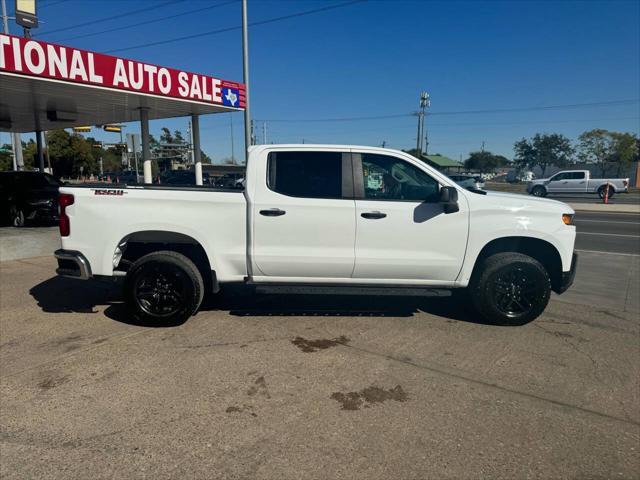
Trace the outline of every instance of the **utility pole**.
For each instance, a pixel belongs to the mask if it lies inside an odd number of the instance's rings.
[[[250,92],[249,69],[249,62],[248,58],[249,54],[248,43],[247,3],[247,0],[242,0],[242,36],[243,58],[243,80],[245,87],[245,105],[244,116],[245,138],[245,155],[248,160],[248,154],[249,146],[252,145],[252,135],[253,131],[250,112]]]
[[[428,155],[428,144],[429,146],[428,137],[428,133],[426,129],[425,128],[424,135],[424,142],[425,140],[424,149],[424,154],[427,155]],[[423,126],[424,128],[424,125]]]
[[[232,164],[236,165],[235,164],[234,143],[233,117],[233,113],[229,113],[230,126],[231,146],[231,156]]]
[[[189,150],[189,161],[190,163],[195,165],[195,160],[194,155],[195,153],[193,145],[193,130],[192,123],[190,120],[188,123]]]
[[[19,133],[12,132],[11,134],[13,150],[14,166],[15,171],[23,170],[24,166],[22,147],[21,137]],[[3,25],[3,30],[5,34],[9,34],[8,15],[7,17],[6,0],[0,0],[1,6]]]
[[[267,145],[267,127],[266,122],[263,121],[263,144]]]
[[[424,128],[424,120],[426,108],[430,106],[430,98],[428,93],[423,91],[420,96],[420,109],[417,113],[418,119],[418,125],[417,140],[416,149],[418,154],[422,155],[423,147],[422,140]]]
[[[382,148],[386,148],[386,141],[383,140],[381,146]]]
[[[481,150],[483,152],[484,152],[485,146],[485,141],[482,141]]]

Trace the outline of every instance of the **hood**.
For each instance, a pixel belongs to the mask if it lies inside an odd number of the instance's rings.
[[[523,207],[544,208],[556,210],[562,210],[563,213],[573,213],[574,211],[572,207],[563,202],[549,199],[526,195],[502,192],[488,190],[485,198],[509,207]]]

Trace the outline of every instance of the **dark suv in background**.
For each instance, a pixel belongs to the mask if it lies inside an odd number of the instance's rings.
[[[25,226],[28,222],[39,223],[52,223],[58,221],[58,190],[62,183],[50,174],[37,172],[0,172],[0,214],[3,224],[8,224],[18,227]]]

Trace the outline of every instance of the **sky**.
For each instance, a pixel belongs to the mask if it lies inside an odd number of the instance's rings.
[[[595,128],[640,133],[640,1],[443,1],[373,0],[348,3],[344,0],[248,0],[248,21],[259,23],[249,28],[250,102],[260,144],[266,123],[266,143],[327,143],[371,145],[402,149],[415,148],[420,91],[428,91],[432,100],[425,119],[430,153],[439,153],[459,160],[482,148],[512,159],[514,141],[539,133],[562,133],[574,141],[581,132]],[[242,52],[240,28],[242,6],[238,0],[38,0],[40,28],[33,31],[33,38],[242,82]],[[232,154],[241,159],[243,147],[243,114],[215,114],[201,118],[201,148],[218,163]],[[158,136],[161,126],[186,132],[188,118],[151,121],[151,133]],[[229,31],[158,45],[140,45],[223,29]],[[339,5],[339,7],[261,24],[262,21]],[[93,131],[92,135],[109,142],[117,141],[116,134]],[[139,132],[139,124],[127,124],[126,132]],[[16,24],[10,21],[10,34],[21,34]],[[8,134],[2,133],[0,143],[9,143]],[[10,16],[15,1],[7,0]],[[116,32],[95,33],[125,26]]]

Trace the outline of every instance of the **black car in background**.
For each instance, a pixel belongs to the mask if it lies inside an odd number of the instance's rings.
[[[25,226],[28,222],[39,223],[52,223],[58,221],[58,190],[62,183],[50,174],[37,172],[0,172],[0,214],[3,224],[8,224],[18,227]]]
[[[190,170],[172,170],[170,171],[166,171],[160,174],[160,184],[173,185],[195,185],[196,183],[195,172]],[[211,182],[209,174],[203,172],[203,186],[210,186]]]

